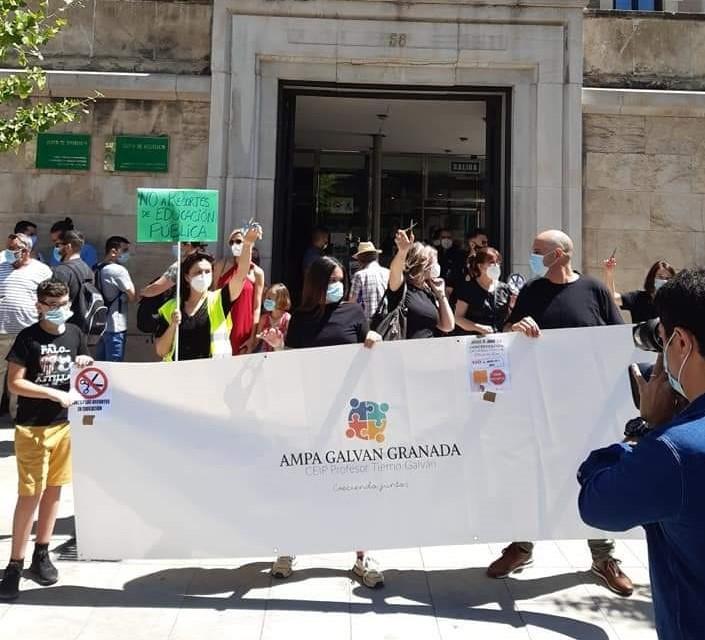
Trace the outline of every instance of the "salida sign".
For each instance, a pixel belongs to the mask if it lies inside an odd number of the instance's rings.
[[[137,241],[146,243],[187,242],[213,242],[218,240],[218,192],[214,190],[170,189],[154,189],[142,188],[137,190]]]

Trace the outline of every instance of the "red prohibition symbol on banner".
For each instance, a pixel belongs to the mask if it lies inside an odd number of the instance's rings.
[[[107,377],[103,371],[94,367],[89,367],[80,371],[77,376],[75,382],[75,387],[79,394],[86,399],[95,399],[100,397],[107,391],[108,385],[108,381]]]
[[[496,386],[500,386],[504,383],[506,379],[506,375],[501,369],[496,369],[491,372],[490,377],[490,381]]]

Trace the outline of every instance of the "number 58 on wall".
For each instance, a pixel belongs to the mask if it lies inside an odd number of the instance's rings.
[[[402,48],[407,46],[407,33],[389,33],[387,39],[387,44],[389,47]]]

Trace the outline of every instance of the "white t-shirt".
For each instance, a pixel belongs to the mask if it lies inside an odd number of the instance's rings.
[[[128,305],[126,291],[133,290],[134,286],[128,271],[124,266],[114,263],[109,263],[100,269],[101,287],[100,287],[105,303],[108,308],[108,315],[106,331],[112,333],[123,332],[127,330],[127,311]]]
[[[37,299],[36,293],[38,285],[42,282],[52,277],[52,270],[46,265],[32,258],[25,266],[15,269],[11,263],[3,262],[0,266],[0,334],[15,335],[25,328],[34,324],[38,321],[38,315],[36,307]]]

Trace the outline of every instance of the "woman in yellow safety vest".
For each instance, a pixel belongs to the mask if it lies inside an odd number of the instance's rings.
[[[195,252],[185,259],[181,267],[181,309],[176,309],[176,298],[169,300],[159,310],[155,344],[157,355],[166,361],[231,356],[230,335],[232,328],[230,313],[231,305],[241,294],[251,260],[252,249],[257,239],[261,238],[261,227],[255,224],[249,228],[244,238],[244,247],[238,261],[239,269],[225,288],[210,291],[213,280],[213,257],[203,252]],[[178,327],[178,358],[175,357],[175,340]]]

